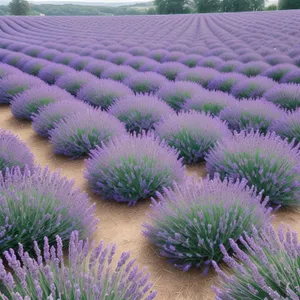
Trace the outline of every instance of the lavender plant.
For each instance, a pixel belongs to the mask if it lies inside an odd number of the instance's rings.
[[[37,76],[40,71],[49,64],[49,62],[43,59],[32,59],[30,60],[22,66],[22,71],[30,75]]]
[[[18,243],[22,243],[25,249],[31,252],[33,249],[33,240],[40,244],[45,236],[47,236],[51,245],[55,242],[55,237],[58,233],[63,241],[68,241],[72,231],[78,230],[81,237],[88,237],[94,231],[97,221],[94,216],[95,205],[90,206],[88,196],[79,190],[74,190],[74,181],[70,181],[65,177],[61,177],[59,173],[51,173],[48,168],[35,167],[32,171],[26,166],[22,171],[19,167],[7,169],[5,173],[0,175],[0,192],[1,202],[0,209],[1,231],[0,245],[1,253],[6,250],[17,248]]]
[[[300,245],[298,239],[297,233],[290,230],[290,227],[285,231],[282,225],[277,232],[270,225],[262,231],[254,228],[253,232],[253,236],[249,236],[246,232],[239,242],[230,239],[229,242],[234,252],[232,256],[222,244],[221,249],[224,256],[224,262],[233,270],[230,274],[220,269],[216,262],[212,262],[221,279],[218,286],[213,288],[216,294],[217,299],[223,300],[236,299],[264,299],[269,300],[278,299],[291,299],[295,300],[299,299],[300,291],[299,280],[300,282],[300,276],[299,272],[300,268],[299,258],[300,254]]]
[[[283,77],[288,73],[297,70],[297,67],[291,64],[279,64],[277,65],[267,69],[263,74],[262,72],[262,76],[265,76],[270,78],[276,81],[280,82]]]
[[[220,90],[220,91],[229,93],[234,85],[243,80],[247,78],[243,75],[238,73],[224,73],[226,74],[221,73],[213,79],[208,83],[207,88],[211,90]]]
[[[34,167],[34,156],[27,145],[22,141],[21,141],[17,135],[15,135],[9,131],[6,131],[0,128],[0,172],[4,172],[8,168],[19,166],[22,171],[26,164],[30,170]]]
[[[142,133],[142,131],[147,131],[153,129],[158,122],[161,121],[164,116],[169,115],[174,113],[174,110],[163,101],[155,96],[138,95],[132,96],[124,97],[117,101],[109,108],[108,112],[118,118],[121,122],[125,123],[126,128],[128,132]]]
[[[176,148],[179,152],[181,157],[183,157],[184,161],[189,164],[198,162],[202,160],[209,149],[215,145],[218,140],[224,137],[229,137],[231,136],[230,132],[225,123],[221,122],[218,118],[214,118],[207,114],[194,111],[188,112],[179,112],[181,113],[167,116],[156,126],[156,132],[160,138],[165,140],[170,146]]]
[[[105,79],[111,79],[115,81],[123,82],[128,78],[136,74],[137,72],[136,70],[129,66],[113,66],[109,68],[102,73],[101,77]]]
[[[300,84],[300,70],[298,69],[296,70],[295,70],[288,72],[283,78],[282,76],[281,83],[291,83]]]
[[[217,174],[213,180],[206,178],[203,182],[189,179],[183,185],[175,185],[174,189],[164,189],[164,194],[157,193],[159,202],[152,199],[152,208],[149,223],[144,224],[144,234],[149,240],[153,244],[158,247],[160,255],[166,258],[177,267],[185,271],[189,270],[192,266],[208,268],[213,261],[221,262],[223,255],[219,247],[223,243],[225,250],[231,251],[231,246],[228,240],[238,241],[243,232],[247,232],[251,236],[254,224],[258,228],[263,228],[268,222],[271,210],[266,208],[268,198],[261,203],[262,198],[261,194],[257,195],[255,189],[247,187],[247,180],[238,181],[234,183],[230,180],[221,181]]]
[[[243,131],[239,133],[235,133],[231,139],[222,139],[206,156],[206,165],[208,173],[212,176],[216,173],[220,173],[221,178],[230,177],[237,179],[245,178],[248,182],[250,186],[254,185],[259,191],[263,191],[265,196],[269,196],[272,204],[284,206],[299,206],[300,200],[300,187],[299,183],[300,165],[300,153],[298,148],[281,139],[275,132],[264,135],[254,131],[248,132]]]
[[[59,77],[65,75],[70,72],[73,72],[72,69],[66,66],[53,63],[52,63],[47,66],[46,66],[39,71],[38,76],[40,79],[51,85],[55,84]]]
[[[64,300],[87,299],[92,300],[101,299],[120,300],[118,299],[139,300],[151,300],[155,298],[157,293],[151,290],[153,283],[149,281],[150,274],[145,274],[145,269],[141,270],[136,264],[134,259],[130,260],[130,252],[123,252],[118,261],[114,258],[116,250],[116,244],[104,246],[103,240],[93,249],[89,257],[88,255],[90,247],[88,240],[80,240],[78,231],[73,231],[70,236],[69,249],[68,264],[64,263],[63,249],[66,245],[58,234],[56,237],[56,247],[49,244],[49,238],[45,237],[44,242],[43,251],[34,240],[35,257],[24,251],[24,245],[20,244],[18,251],[10,250],[4,252],[5,260],[12,270],[12,272],[6,271],[2,260],[0,262],[0,268],[2,271],[2,281],[5,289],[0,294],[5,300],[20,299],[59,299]]]
[[[86,155],[98,145],[100,146],[108,141],[110,138],[120,136],[126,133],[124,125],[116,118],[98,109],[90,109],[70,115],[69,115],[56,124],[54,129],[49,132],[50,136],[50,141],[53,147],[55,153],[75,158]]]
[[[125,135],[119,138],[112,140],[102,147],[98,147],[90,153],[90,157],[86,162],[86,166],[87,170],[85,175],[93,191],[98,194],[103,195],[106,199],[134,204],[139,200],[145,199],[155,195],[155,191],[161,191],[165,187],[171,187],[176,182],[182,182],[184,177],[184,168],[181,161],[178,158],[178,153],[167,145],[165,141],[161,141],[151,133],[139,135]]]
[[[154,69],[154,71],[166,77],[167,79],[172,80],[174,81],[178,75],[178,74],[183,72],[187,69],[189,69],[186,66],[180,63],[176,62],[166,62],[156,66]]]

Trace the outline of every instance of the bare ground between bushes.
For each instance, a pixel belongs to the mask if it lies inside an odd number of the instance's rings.
[[[131,250],[132,257],[135,257],[140,266],[145,266],[151,274],[151,279],[155,284],[155,288],[158,292],[157,300],[207,300],[214,299],[214,295],[211,291],[210,287],[215,281],[215,275],[213,271],[207,276],[202,276],[200,270],[194,270],[184,273],[174,268],[157,255],[155,248],[149,245],[141,233],[142,223],[146,220],[150,201],[144,201],[133,207],[126,206],[128,205],[105,201],[99,197],[94,195],[89,189],[83,174],[84,168],[84,159],[74,160],[64,157],[60,157],[53,154],[49,141],[41,138],[32,130],[30,122],[21,122],[15,119],[11,114],[9,106],[1,106],[0,107],[0,128],[10,130],[14,133],[19,135],[22,140],[27,144],[35,155],[37,163],[43,166],[48,165],[51,170],[61,170],[64,175],[71,179],[75,178],[75,185],[88,193],[92,202],[96,202],[96,213],[100,221],[99,225],[94,235],[94,240],[97,242],[102,239],[107,243],[112,242],[117,244],[119,252]],[[281,223],[289,223],[291,227],[300,234],[300,214],[296,212],[279,211],[275,216],[273,222],[276,227]],[[205,176],[205,171],[204,164],[187,168],[188,175]]]

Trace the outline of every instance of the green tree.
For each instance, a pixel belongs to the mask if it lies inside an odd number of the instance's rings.
[[[205,13],[218,12],[222,10],[222,4],[221,0],[195,0],[195,4],[197,12],[201,13]]]
[[[154,0],[154,5],[155,3],[157,13],[160,14],[181,14],[185,12],[185,0]]]
[[[266,10],[272,11],[273,10],[277,10],[277,5],[275,4],[273,4],[268,6],[267,5]]]
[[[279,9],[283,10],[290,9],[300,9],[300,0],[279,0]]]
[[[156,9],[154,8],[149,8],[146,13],[148,14],[146,15],[153,15],[157,14]]]
[[[29,4],[27,0],[13,0],[9,3],[10,13],[12,15],[26,15],[29,13],[30,9],[30,8]]]
[[[263,10],[265,6],[265,0],[223,0],[222,3],[222,11],[225,12],[233,12],[250,11],[254,11]]]

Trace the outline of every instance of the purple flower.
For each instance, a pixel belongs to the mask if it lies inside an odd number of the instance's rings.
[[[78,231],[73,231],[70,235],[69,245],[64,242],[60,234],[55,237],[56,246],[51,246],[51,258],[49,252],[49,238],[45,237],[44,242],[44,253],[34,241],[36,257],[31,256],[26,252],[23,251],[23,245],[19,244],[19,253],[23,254],[20,258],[12,249],[4,252],[5,262],[0,261],[0,268],[2,275],[1,281],[5,287],[3,293],[2,297],[13,295],[15,299],[57,299],[61,298],[84,299],[94,300],[107,298],[122,299],[151,300],[155,298],[157,293],[150,290],[154,284],[149,281],[150,274],[145,274],[145,269],[140,270],[135,261],[130,259],[130,252],[123,252],[118,261],[114,259],[116,249],[116,245],[109,245],[105,246],[103,240],[91,252],[90,258],[88,254],[90,247],[88,239],[84,241],[80,239]],[[69,247],[67,264],[64,263],[63,250],[65,247]],[[4,264],[10,265],[11,271],[7,273],[4,268]]]
[[[89,83],[94,82],[94,84],[97,84],[97,78],[89,73],[88,73],[84,71],[75,71],[71,72],[61,76],[57,79],[55,84],[59,87],[66,90],[67,91],[74,96],[76,96],[76,95],[80,89]]]
[[[234,183],[230,180],[221,181],[217,174],[213,180],[207,178],[201,182],[194,179],[188,179],[183,185],[175,185],[174,189],[165,189],[163,194],[157,193],[158,202],[152,199],[152,209],[149,223],[144,224],[144,234],[149,240],[153,244],[159,249],[160,255],[166,258],[177,267],[186,272],[192,266],[208,268],[213,260],[218,262],[222,260],[223,254],[220,249],[221,243],[227,251],[231,251],[230,239],[237,242],[244,232],[251,236],[254,224],[258,228],[262,228],[266,225],[270,218],[271,209],[266,209],[267,199],[261,204],[262,199],[261,194],[257,195],[254,188],[248,188],[246,180],[238,181]]]
[[[269,101],[281,107],[282,108],[289,110],[294,110],[300,107],[300,86],[297,84],[280,84],[269,90],[264,94],[264,98],[268,101]]]
[[[11,103],[11,111],[14,116],[19,119],[24,119],[31,120],[32,115],[37,112],[40,107],[43,107],[56,102],[69,99],[73,99],[73,97],[67,92],[55,86],[49,86],[45,84],[40,86],[34,87],[20,94],[17,94],[13,99]]]
[[[0,103],[10,103],[13,98],[17,95],[22,93],[27,90],[33,87],[43,86],[44,82],[37,78],[29,75],[17,72],[18,73],[14,74],[8,76],[1,80],[0,89]]]
[[[197,93],[189,99],[187,99],[183,107],[184,111],[192,110],[196,110],[196,111],[209,113],[216,116],[219,115],[222,110],[233,105],[237,102],[235,98],[229,94],[218,91],[208,91],[204,89]]]
[[[287,64],[278,64],[274,66],[267,69],[262,75],[270,78],[274,80],[279,82],[286,74],[292,71],[296,71],[298,68],[291,64],[289,64],[285,63]]]
[[[300,246],[297,234],[289,229],[285,230],[281,225],[277,233],[270,224],[263,231],[255,228],[253,236],[249,236],[246,232],[237,242],[230,238],[229,242],[233,251],[232,255],[222,244],[221,249],[224,256],[224,262],[232,269],[230,273],[226,271],[222,271],[216,263],[213,263],[216,270],[220,277],[219,285],[213,288],[218,299],[253,299],[257,298],[262,299],[299,299],[300,292],[299,281],[299,266]]]
[[[127,60],[132,57],[132,55],[126,52],[114,52],[116,53],[112,53],[107,57],[107,61],[108,60],[113,63],[117,65],[121,65]]]
[[[81,237],[89,237],[94,230],[97,222],[94,216],[95,206],[89,206],[89,197],[78,189],[74,189],[74,181],[70,181],[65,177],[61,177],[59,173],[51,173],[48,168],[36,167],[30,171],[26,165],[23,171],[18,167],[6,170],[6,174],[0,175],[0,195],[1,199],[0,214],[0,218],[2,221],[1,230],[0,247],[2,252],[11,248],[16,250],[18,243],[22,243],[26,250],[32,252],[33,248],[33,240],[40,244],[46,235],[51,246],[55,241],[55,237],[58,233],[63,241],[69,240],[70,234],[73,230],[78,230]]]
[[[45,67],[48,66],[49,62],[47,60],[41,59],[35,58],[37,59],[32,59],[30,60],[21,67],[22,71],[28,74],[35,76],[37,76],[40,71]]]
[[[20,61],[26,59],[26,63],[28,59],[27,56],[21,53],[17,53],[13,52],[14,53],[10,53],[3,58],[2,61],[4,63],[15,67],[20,66]]]
[[[113,66],[107,69],[103,72],[101,77],[105,79],[113,79],[111,80],[123,82],[124,81],[131,76],[137,73],[137,71],[131,67],[129,66]]]
[[[74,59],[79,57],[78,55],[73,53],[63,52],[64,53],[59,53],[58,55],[54,57],[53,61],[60,64],[69,65],[70,62]]]
[[[185,56],[178,62],[180,62],[189,67],[192,68],[192,67],[196,67],[198,63],[198,61],[202,59],[203,57],[199,55],[195,54],[190,54]]]
[[[73,59],[72,59],[68,65],[72,68],[73,68],[78,71],[80,71],[84,69],[86,65],[93,62],[97,62],[97,60],[94,60],[88,57],[77,57]]]
[[[189,69],[186,66],[180,63],[176,62],[164,62],[166,63],[159,64],[152,70],[164,76],[168,79],[171,80],[175,80],[179,73],[183,72],[187,69]]]
[[[97,77],[101,78],[102,73],[109,68],[115,65],[107,61],[96,60],[96,61],[89,62],[84,68],[84,72],[85,71],[92,74]]]
[[[97,83],[93,82],[86,85],[79,91],[77,97],[82,100],[87,102],[92,105],[101,107],[102,109],[107,110],[109,106],[113,104],[117,99],[124,97],[133,95],[132,90],[125,85],[119,82],[108,79],[102,79],[97,81]]]
[[[196,68],[187,69],[187,70],[180,73],[176,79],[182,81],[189,81],[197,83],[204,87],[207,87],[208,83],[217,76],[219,75],[219,72],[213,69],[209,68],[200,67],[196,67]]]
[[[147,131],[153,129],[156,124],[165,116],[174,113],[173,109],[170,108],[165,102],[154,96],[140,95],[135,96],[130,96],[124,97],[117,101],[109,108],[108,112],[118,118],[121,122],[125,123],[127,131],[131,132],[142,133],[143,130]]]
[[[274,81],[268,78],[260,76],[256,76],[258,77],[248,78],[243,80],[234,85],[231,90],[231,94],[237,98],[241,99],[244,98],[254,98],[252,99],[261,98],[264,94],[265,92],[275,86],[276,84]]]
[[[221,178],[230,177],[234,179],[240,179],[245,178],[250,186],[254,185],[258,191],[263,191],[263,194],[270,197],[270,201],[275,205],[292,206],[299,206],[300,200],[300,187],[298,179],[300,172],[300,153],[298,149],[291,144],[283,140],[273,132],[265,135],[253,131],[249,132],[243,131],[239,133],[235,133],[231,139],[225,138],[220,141],[206,156],[206,165],[208,173],[212,176],[216,173],[220,174]]]
[[[284,54],[271,54],[267,56],[264,59],[266,62],[274,66],[275,65],[279,64],[283,64],[288,63],[286,64],[292,63],[292,61],[290,57]]]
[[[37,56],[40,58],[41,58],[51,61],[59,54],[60,54],[60,52],[54,49],[46,49],[42,51],[41,51],[39,55]]]
[[[209,49],[207,47],[203,46],[193,46],[195,47],[191,47],[187,52],[188,53],[202,55],[206,54]]]
[[[120,136],[126,133],[124,125],[116,118],[98,109],[89,109],[84,111],[69,115],[56,124],[55,128],[49,132],[50,134],[50,141],[56,154],[61,154],[66,156],[70,156],[74,158],[86,155],[97,146],[107,142],[110,138]]]
[[[178,51],[173,51],[169,52],[166,52],[166,54],[163,59],[163,62],[175,62],[180,60],[186,55],[182,52]]]
[[[250,52],[246,53],[245,53],[238,57],[239,60],[244,63],[248,63],[252,62],[261,61],[263,59],[262,56],[256,53]]]
[[[148,53],[148,57],[155,60],[159,62],[162,62],[164,60],[166,55],[170,52],[164,49],[156,49],[154,50],[153,50]]]
[[[109,51],[105,49],[101,49],[96,51],[95,51],[90,55],[93,57],[97,59],[105,60],[109,59],[108,58],[112,53]]]
[[[282,76],[281,83],[291,83],[300,84],[300,69],[296,69],[298,70],[294,70],[289,72],[283,77]]]
[[[75,99],[71,99],[67,100],[64,99],[63,101],[55,102],[46,106],[40,107],[37,113],[32,115],[32,126],[33,130],[39,134],[40,136],[47,137],[49,136],[49,131],[53,129],[58,122],[69,115],[74,113],[81,112],[90,108],[90,106],[84,102]]]
[[[273,121],[281,117],[284,112],[274,104],[263,100],[243,100],[245,101],[236,102],[223,110],[221,112],[219,116],[221,120],[226,121],[230,129],[238,131],[244,130],[248,131],[252,129],[265,133],[267,132],[269,127]]]
[[[243,74],[249,77],[251,77],[259,75],[269,68],[270,68],[270,65],[262,61],[253,61],[255,62],[251,62],[243,64],[236,69],[235,72]],[[276,78],[271,78],[274,79]],[[269,75],[268,77],[270,77]]]
[[[136,46],[132,47],[127,51],[131,54],[135,56],[147,56],[147,53],[150,51],[145,47],[139,46]]]
[[[184,105],[186,101],[186,100],[191,98],[198,93],[202,91],[202,87],[197,84],[192,82],[177,81],[175,82],[167,82],[158,90],[157,95],[160,98],[169,104],[175,111],[179,111]]]
[[[220,91],[229,93],[234,85],[236,85],[238,82],[243,80],[247,78],[243,75],[238,73],[221,73],[213,79],[208,83],[207,88],[211,90],[220,90]]]
[[[171,187],[176,182],[182,182],[184,177],[184,168],[180,159],[178,161],[178,154],[175,150],[170,148],[165,142],[160,140],[152,134],[149,133],[140,135],[125,135],[119,138],[113,139],[101,148],[99,147],[91,152],[90,157],[86,162],[87,169],[86,174],[89,184],[95,193],[105,196],[105,198],[114,200],[131,204],[135,204],[138,200],[145,199],[155,195],[155,191],[162,191],[164,187]]]
[[[75,72],[70,68],[70,67],[54,63],[49,63],[49,64],[45,66],[39,71],[38,76],[38,77],[44,81],[49,84],[55,84],[58,78],[69,73]]]
[[[225,62],[224,62],[217,67],[216,69],[223,73],[233,72],[237,72],[235,71],[240,67],[244,65],[239,61],[235,60],[230,60]]]
[[[189,112],[183,112],[167,116],[155,127],[157,135],[168,143],[170,147],[176,148],[179,152],[181,157],[183,157],[184,161],[189,164],[198,162],[202,160],[209,149],[215,145],[217,141],[225,137],[231,136],[230,132],[225,123],[221,122],[218,118],[214,118],[209,115],[195,111],[191,111]]]
[[[7,76],[17,74],[21,75],[21,72],[17,69],[13,67],[6,64],[0,63],[0,80],[6,78]]]
[[[211,68],[215,68],[222,63],[223,63],[223,60],[217,57],[213,56],[208,56],[203,58],[199,61],[198,65],[202,67]]]
[[[139,72],[129,77],[125,80],[124,79],[124,84],[128,86],[133,92],[138,93],[142,93],[146,94],[153,93],[157,92],[164,84],[168,82],[168,80],[162,75],[158,74],[154,72],[147,72],[141,73]]]
[[[28,46],[24,48],[23,48],[21,52],[32,57],[37,57],[41,52],[42,50],[43,52],[44,48],[36,45],[32,45]]]
[[[22,171],[26,164],[29,169],[33,169],[34,165],[34,156],[27,145],[22,141],[21,141],[17,135],[15,135],[9,131],[6,131],[0,128],[0,172],[5,172],[6,168],[10,168],[19,166]]]

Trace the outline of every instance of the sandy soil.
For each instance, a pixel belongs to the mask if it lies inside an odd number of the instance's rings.
[[[215,275],[212,271],[208,276],[203,277],[200,270],[194,270],[184,273],[174,268],[157,255],[155,249],[149,245],[141,233],[142,223],[146,220],[149,209],[149,201],[140,202],[134,207],[128,207],[127,205],[105,201],[99,197],[95,196],[89,189],[86,181],[83,176],[84,166],[84,159],[74,160],[63,157],[55,156],[52,152],[50,144],[47,139],[40,138],[31,128],[31,122],[20,122],[13,117],[8,106],[0,106],[0,128],[8,129],[19,135],[22,140],[29,146],[36,157],[36,162],[43,166],[47,165],[53,170],[59,170],[70,179],[75,178],[75,184],[88,193],[92,202],[96,202],[97,208],[96,212],[100,222],[97,230],[94,236],[96,243],[102,239],[107,243],[112,241],[118,245],[118,252],[131,250],[132,255],[141,266],[145,266],[151,274],[151,278],[155,284],[155,289],[158,290],[158,300],[203,300],[214,299],[214,295],[209,288],[215,281]],[[273,222],[276,227],[281,223],[289,223],[293,229],[300,233],[300,228],[299,213],[293,212],[280,211],[274,218]],[[197,166],[189,167],[187,171],[189,175],[205,176],[205,172],[203,164]]]

